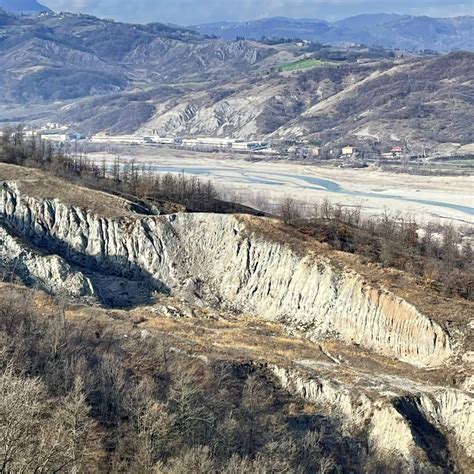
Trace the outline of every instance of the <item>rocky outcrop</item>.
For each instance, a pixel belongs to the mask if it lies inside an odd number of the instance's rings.
[[[49,293],[65,295],[71,297],[83,297],[95,299],[95,291],[91,281],[80,272],[76,271],[63,259],[56,255],[44,255],[25,245],[11,234],[4,228],[0,226],[0,266],[4,279],[19,279],[26,284],[37,287]]]
[[[225,96],[219,100],[213,99],[212,94],[200,93],[194,93],[189,97],[172,98],[159,104],[153,117],[142,126],[141,133],[155,133],[161,136],[171,136],[183,134],[189,136],[232,136],[239,139],[251,139],[261,136],[259,132],[265,116],[272,116],[270,109],[276,95],[283,94],[280,87],[269,88],[267,84],[250,91],[233,92],[219,91]]]
[[[459,390],[451,389],[442,389],[440,388],[432,393],[420,395],[418,403],[421,411],[437,424],[445,427],[448,432],[452,435],[457,445],[461,446],[468,456],[474,459],[474,398],[471,393]]]
[[[359,390],[355,391],[352,387],[317,376],[311,376],[299,370],[271,365],[270,369],[282,386],[291,393],[295,394],[306,400],[330,410],[331,413],[342,415],[345,423],[345,427],[348,432],[366,430],[371,449],[375,451],[382,451],[387,454],[395,452],[407,459],[411,459],[413,450],[417,447],[412,435],[410,428],[404,419],[387,400],[380,399],[376,401],[371,400],[368,396]]]
[[[153,217],[129,217],[121,219],[105,219],[83,209],[64,205],[57,200],[39,199],[23,195],[15,183],[3,183],[0,204],[0,214],[17,233],[32,244],[89,269],[126,278],[139,278],[159,291],[177,294],[184,288],[202,298],[209,298],[224,306],[282,322],[290,329],[303,331],[310,338],[330,337],[361,345],[382,354],[420,365],[440,365],[453,354],[450,339],[441,326],[419,311],[415,307],[389,291],[371,286],[357,273],[316,254],[299,255],[287,245],[267,239],[250,230],[243,220],[231,215],[187,214]]]
[[[426,463],[445,469],[451,468],[453,455],[451,447],[456,446],[462,452],[457,454],[458,459],[473,456],[474,426],[474,398],[468,393],[455,389],[417,385],[409,380],[405,380],[406,389],[400,391],[399,385],[394,385],[375,374],[371,376],[359,373],[355,383],[344,384],[335,377],[316,375],[295,367],[283,367],[272,365],[270,369],[282,386],[290,392],[335,414],[342,415],[347,433],[364,431],[369,441],[369,449],[380,456],[390,458],[395,454],[402,457],[406,464],[406,472],[416,472],[415,459],[425,459]],[[375,380],[379,386],[378,392],[369,388]]]

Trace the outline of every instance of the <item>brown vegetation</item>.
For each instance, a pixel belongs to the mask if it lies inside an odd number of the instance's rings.
[[[107,324],[96,318],[71,321],[53,300],[40,309],[15,297],[5,297],[0,304],[0,438],[7,441],[0,446],[0,464],[5,472],[30,471],[78,472],[251,473],[294,472],[298,473],[356,471],[371,472],[402,471],[398,465],[387,467],[369,458],[366,435],[345,433],[338,418],[306,410],[299,400],[291,399],[283,392],[265,367],[248,361],[195,357],[173,347],[173,341],[164,333],[142,334],[124,332],[122,324]],[[325,202],[315,208],[311,219],[302,219],[297,204],[289,198],[282,204],[282,221],[293,228],[290,233],[325,242],[330,247],[359,254],[368,260],[396,266],[417,275],[431,260],[446,271],[455,270],[461,275],[470,275],[468,253],[461,262],[454,229],[444,228],[441,244],[431,237],[418,238],[416,224],[388,217],[375,221],[362,219],[358,209],[347,210]],[[0,159],[4,162],[39,168],[78,184],[125,196],[142,212],[154,212],[153,207],[158,200],[176,201],[195,210],[219,212],[221,203],[212,185],[180,176],[157,176],[132,166],[125,168],[117,161],[110,173],[90,163],[83,157],[67,156],[42,143],[25,143],[19,133],[3,135]],[[445,292],[460,292],[459,279],[451,286],[439,278],[432,283]]]
[[[444,296],[459,296],[469,299],[474,299],[474,254],[471,241],[462,241],[462,235],[454,226],[429,223],[421,228],[414,219],[406,219],[401,216],[385,213],[381,216],[364,218],[359,207],[352,207],[332,204],[326,200],[311,206],[304,206],[289,197],[280,206],[279,213],[284,223],[298,229],[300,233],[315,238],[320,242],[328,243],[334,249],[359,255],[368,262],[377,263],[386,268],[392,267],[422,278],[424,282]]]
[[[146,166],[140,166],[134,163],[122,163],[118,156],[110,169],[103,163],[100,167],[93,163],[84,155],[68,155],[62,148],[54,147],[49,143],[36,139],[24,140],[22,126],[14,130],[6,128],[0,136],[0,162],[44,170],[53,175],[67,180],[73,183],[118,196],[130,202],[133,211],[143,214],[153,214],[178,211],[184,209],[193,212],[208,212],[231,213],[240,212],[261,214],[254,210],[241,205],[220,200],[216,190],[210,181],[203,181],[193,177],[189,178],[182,175],[166,174],[162,175],[154,172]],[[100,205],[100,198],[95,205],[88,200],[93,209]]]
[[[474,254],[470,240],[463,242],[461,234],[452,226],[431,224],[422,229],[415,221],[386,213],[380,217],[363,218],[359,207],[347,207],[332,204],[326,200],[312,206],[304,206],[289,197],[281,203],[278,213],[284,223],[297,229],[303,234],[328,244],[334,249],[359,255],[367,261],[402,270],[421,278],[430,286],[442,295],[449,296],[457,295],[470,300],[474,297]],[[134,212],[152,214],[182,210],[174,202],[190,211],[229,213],[262,214],[252,209],[238,204],[222,201],[212,183],[181,175],[155,173],[151,169],[131,163],[121,163],[118,157],[109,171],[105,165],[97,166],[85,157],[68,155],[46,143],[34,140],[24,142],[21,127],[13,131],[5,128],[0,140],[0,161],[42,169],[72,182],[124,198]],[[94,196],[85,206],[100,206],[103,198],[98,199]],[[105,203],[100,207],[110,209],[103,214],[108,215],[113,207]],[[99,201],[94,205],[91,201]]]
[[[174,350],[166,337],[150,333],[145,339],[135,332],[124,337],[121,324],[104,324],[102,320],[89,319],[70,321],[54,302],[44,314],[31,303],[22,304],[12,295],[1,300],[0,335],[0,435],[5,442],[0,447],[0,462],[5,472],[44,470],[58,472],[126,472],[205,473],[336,472],[366,463],[367,441],[363,436],[357,439],[343,434],[338,420],[319,413],[305,413],[304,405],[289,399],[263,367],[251,363],[214,360],[207,362]]]

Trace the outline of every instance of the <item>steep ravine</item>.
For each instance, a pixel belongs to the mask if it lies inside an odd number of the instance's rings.
[[[41,199],[23,195],[15,182],[4,182],[1,189],[0,214],[8,225],[28,243],[58,255],[70,263],[109,275],[142,280],[158,291],[191,294],[197,298],[212,298],[215,303],[284,323],[288,328],[301,330],[312,339],[323,337],[338,338],[417,365],[440,365],[453,354],[451,341],[442,327],[407,302],[387,290],[370,286],[355,272],[317,255],[299,255],[287,245],[270,241],[250,230],[243,220],[231,215],[201,214],[181,214],[153,217],[125,217],[121,219],[108,219],[79,208],[64,205],[57,200]]]
[[[338,376],[329,375],[320,367],[318,375],[298,366],[284,367],[272,365],[270,369],[282,386],[292,393],[333,413],[342,416],[347,432],[366,431],[370,444],[370,449],[390,459],[395,454],[402,457],[408,465],[404,472],[423,472],[417,464],[422,458],[431,466],[440,468],[442,472],[453,472],[453,458],[468,459],[473,457],[474,423],[474,398],[468,393],[455,389],[433,386],[421,386],[407,379],[401,379],[392,384],[389,380],[372,375],[369,384],[366,375],[360,374],[356,382],[346,385],[338,380]],[[369,386],[377,381],[380,387],[375,393]],[[453,453],[453,448],[459,450],[459,452]]]

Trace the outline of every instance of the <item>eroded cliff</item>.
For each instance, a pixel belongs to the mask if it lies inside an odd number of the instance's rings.
[[[9,233],[4,227],[0,227],[0,268],[5,280],[18,278],[25,284],[39,288],[50,293],[74,297],[83,297],[95,300],[95,292],[92,282],[80,272],[75,270],[62,258],[56,255],[47,255],[27,246],[19,239]]]
[[[402,458],[407,472],[417,472],[417,461],[422,458],[426,472],[453,471],[454,459],[473,458],[473,399],[468,382],[470,356],[465,343],[469,329],[469,305],[461,309],[453,303],[446,307],[427,302],[432,296],[412,287],[412,297],[383,280],[383,273],[374,268],[364,268],[356,261],[315,242],[308,242],[289,234],[271,219],[234,215],[180,213],[160,216],[137,215],[128,201],[98,193],[71,186],[61,193],[56,182],[46,184],[36,172],[26,171],[23,178],[13,179],[18,170],[8,169],[0,188],[0,265],[5,275],[12,274],[26,284],[60,296],[80,297],[103,304],[90,311],[112,311],[119,320],[145,321],[139,330],[145,335],[155,327],[184,335],[173,349],[193,353],[199,345],[206,348],[196,356],[206,359],[210,346],[232,359],[236,353],[266,366],[281,386],[289,392],[344,420],[345,429],[366,433],[370,452]],[[448,381],[445,375],[454,373],[454,364],[463,368],[463,379]],[[252,320],[248,332],[241,331],[236,321]],[[215,327],[202,325],[203,320],[218,321]],[[225,317],[232,321],[226,329]],[[269,327],[280,329],[269,334]],[[159,321],[146,322],[151,316]],[[445,324],[456,319],[456,325]]]
[[[175,214],[170,216],[113,218],[101,217],[84,209],[64,204],[56,199],[41,199],[23,194],[15,182],[5,182],[2,187],[0,211],[7,225],[29,242],[88,270],[147,282],[154,290],[176,294],[187,294],[199,299],[282,322],[290,329],[303,331],[310,338],[338,338],[414,364],[425,365],[438,365],[450,358],[453,352],[449,335],[440,325],[395,294],[381,287],[375,287],[365,282],[363,277],[343,264],[312,251],[301,255],[289,246],[260,235],[249,226],[247,220],[238,216],[209,214]]]
[[[315,372],[298,363],[290,367],[272,365],[271,369],[283,387],[311,402],[343,417],[348,432],[366,430],[371,449],[386,457],[397,455],[404,459],[408,472],[416,472],[418,466],[414,460],[426,459],[427,462],[447,470],[454,469],[450,462],[452,449],[460,449],[469,458],[473,458],[474,422],[474,399],[471,395],[460,390],[438,386],[422,385],[403,377],[388,378],[377,374],[370,375],[359,373],[357,381],[347,384],[341,381],[343,369],[335,376],[320,366]]]

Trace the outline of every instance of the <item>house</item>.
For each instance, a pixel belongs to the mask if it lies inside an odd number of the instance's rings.
[[[320,151],[321,151],[319,147],[307,146],[299,146],[295,145],[288,148],[288,152],[295,157],[301,159],[307,159],[316,158],[320,155]]]
[[[395,146],[390,150],[390,154],[393,156],[391,157],[401,157],[403,152],[402,148],[399,146]]]
[[[357,153],[357,149],[354,147],[350,146],[346,146],[342,148],[342,156],[345,157],[350,157]]]

